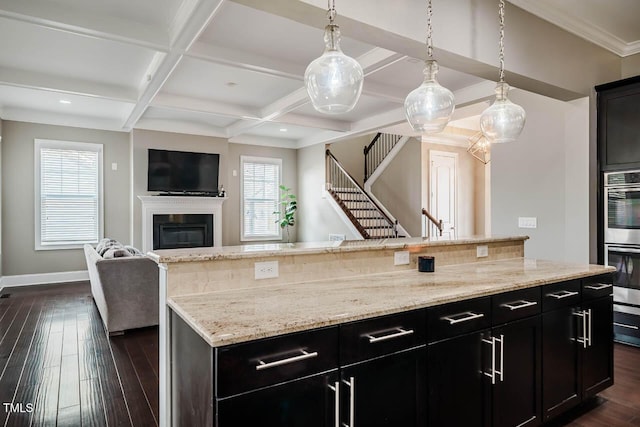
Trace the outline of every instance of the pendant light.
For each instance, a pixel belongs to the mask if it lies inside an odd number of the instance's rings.
[[[427,57],[424,70],[424,82],[407,96],[404,103],[405,115],[409,123],[414,130],[423,134],[437,133],[443,131],[451,118],[455,105],[453,93],[439,84],[436,78],[438,70],[438,64],[433,58],[432,31],[431,19],[432,15],[432,1],[428,0],[427,9],[427,37],[426,41],[427,51]]]
[[[525,123],[526,115],[525,110],[520,106],[511,102],[508,98],[508,94],[510,87],[504,80],[504,13],[505,5],[504,0],[499,0],[500,37],[499,46],[499,60],[500,64],[499,79],[495,89],[496,97],[494,103],[482,113],[480,120],[480,125],[482,132],[489,141],[496,143],[512,142],[516,140],[522,131]]]
[[[344,54],[340,48],[340,33],[339,26],[333,23],[336,16],[335,5],[335,0],[328,0],[328,14],[329,24],[325,28],[324,40],[326,48],[321,56],[310,63],[305,72],[304,78],[307,91],[314,107],[317,111],[328,114],[336,114],[345,113],[352,110],[359,99],[362,89],[364,76],[362,68],[356,60]]]

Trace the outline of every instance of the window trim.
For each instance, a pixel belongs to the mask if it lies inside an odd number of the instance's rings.
[[[97,244],[104,236],[104,202],[103,173],[104,169],[103,164],[103,144],[43,139],[36,139],[34,141],[34,207],[35,233],[34,238],[36,251],[51,250],[81,249],[86,243],[91,244]],[[98,229],[98,237],[97,241],[60,244],[42,244],[41,239],[41,154],[41,148],[49,148],[68,149],[82,151],[90,151],[98,153],[98,216],[99,220]]]
[[[241,155],[240,158],[240,240],[241,242],[282,240],[282,228],[278,226],[278,233],[273,235],[265,236],[246,236],[244,228],[244,213],[245,211],[244,206],[245,202],[244,193],[244,162],[274,164],[279,167],[278,188],[278,195],[279,193],[279,187],[282,183],[283,168],[281,158],[250,156]]]

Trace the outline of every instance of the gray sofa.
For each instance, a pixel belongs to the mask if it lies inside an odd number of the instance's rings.
[[[145,256],[131,256],[108,259],[103,258],[92,246],[87,244],[84,248],[90,280],[93,298],[100,313],[105,329],[109,335],[122,334],[125,330],[155,325],[159,323],[159,278],[158,266],[154,261]]]

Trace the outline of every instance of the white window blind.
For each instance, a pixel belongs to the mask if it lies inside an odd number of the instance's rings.
[[[98,144],[72,143],[60,141],[36,140],[36,170],[38,187],[36,208],[36,249],[57,249],[61,247],[77,247],[85,243],[97,243],[101,237],[102,221],[101,184],[102,160],[102,146]]]
[[[280,194],[279,186],[281,181],[281,159],[247,157],[243,156],[241,160],[242,166],[242,193],[243,197],[242,240],[257,240],[280,239],[281,235],[280,227],[275,221],[280,217],[272,212],[278,211]]]

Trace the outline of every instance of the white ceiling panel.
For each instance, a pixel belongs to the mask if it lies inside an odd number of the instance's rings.
[[[44,71],[48,74],[134,88],[140,84],[146,70],[154,55],[153,51],[142,48],[111,41],[75,35],[67,32],[54,30],[0,17],[0,66],[29,71]]]
[[[285,18],[265,13],[234,2],[226,2],[223,6],[218,17],[214,21],[202,34],[200,41],[211,44],[239,50],[255,52],[261,55],[299,64],[307,64],[321,55],[324,49],[323,30],[307,26]],[[344,37],[341,44],[342,50],[349,56],[356,57],[374,48],[374,46]]]
[[[293,111],[294,113],[298,114],[327,119],[333,119],[343,121],[356,121],[390,110],[397,108],[400,108],[400,105],[371,96],[361,95],[361,96],[353,110],[347,113],[336,115],[329,115],[316,111],[311,103],[308,103],[300,107]]]
[[[211,63],[197,59],[185,57],[165,84],[162,92],[179,95],[230,103],[236,105],[255,107],[262,107],[300,88],[302,83],[295,80],[268,75],[252,71]]]
[[[297,140],[314,135],[320,131],[318,129],[294,125],[285,124],[270,122],[265,122],[259,126],[254,128],[246,134],[251,135],[273,138],[278,138],[292,140]]]
[[[8,86],[0,86],[0,105],[3,111],[13,109],[38,111],[39,113],[48,112],[57,115],[71,115],[85,117],[104,118],[123,121],[131,112],[134,104],[125,102],[75,95],[61,94],[55,92]],[[61,100],[71,102],[62,104]]]
[[[180,121],[190,123],[194,123],[212,126],[220,128],[224,128],[237,120],[231,117],[225,117],[201,112],[172,109],[152,106],[147,109],[141,119],[158,120],[169,120]]]

